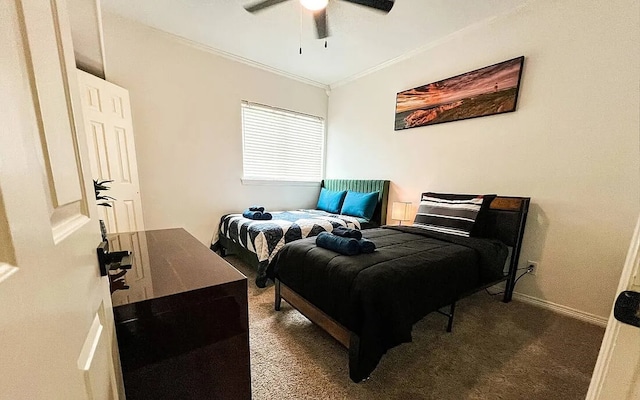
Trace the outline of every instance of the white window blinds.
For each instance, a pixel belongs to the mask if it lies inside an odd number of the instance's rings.
[[[304,181],[318,181],[322,180],[325,134],[324,119],[317,117],[243,101],[241,106],[242,114],[243,148],[243,180]]]

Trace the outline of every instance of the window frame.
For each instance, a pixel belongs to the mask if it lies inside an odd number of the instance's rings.
[[[325,176],[327,129],[326,118],[319,116],[254,102],[242,100],[240,110],[242,145],[242,164],[241,183],[244,185],[261,185],[318,186]],[[320,161],[320,174],[319,178],[310,180],[291,179],[291,180],[276,178],[271,179],[267,178],[245,177],[245,128],[244,115],[245,107],[250,107],[263,108],[276,113],[281,113],[290,116],[297,116],[314,119],[320,121],[322,125],[322,135]]]

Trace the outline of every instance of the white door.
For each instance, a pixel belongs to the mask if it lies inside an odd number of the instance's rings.
[[[31,0],[0,0],[0,399],[117,399],[122,388],[116,374],[113,315],[107,280],[100,277],[96,254],[100,237],[83,127],[81,119],[71,37],[64,0],[37,1]]]
[[[136,156],[128,90],[82,71],[78,70],[78,77],[81,95],[85,129],[87,137],[92,178],[99,180],[111,180],[109,191],[103,193],[116,199],[116,201],[106,201],[112,207],[98,207],[99,218],[105,221],[108,232],[115,233],[139,231],[144,230]]]
[[[640,400],[640,328],[622,323],[616,320],[612,314],[609,319],[601,349],[587,396],[588,400]],[[639,217],[631,243],[619,285],[617,293],[627,290],[640,292],[640,219]]]

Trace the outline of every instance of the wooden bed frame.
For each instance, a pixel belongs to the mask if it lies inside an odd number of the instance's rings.
[[[484,217],[484,231],[487,237],[499,239],[512,249],[508,272],[503,278],[486,283],[458,298],[463,298],[486,288],[506,281],[503,300],[506,304],[511,301],[515,284],[518,264],[530,198],[498,196],[491,203]],[[359,350],[359,337],[290,288],[276,278],[275,287],[275,310],[280,311],[282,298],[310,320],[328,333],[349,350],[349,360],[350,366],[357,365]],[[447,332],[451,332],[455,308],[455,302],[450,305],[449,312],[437,311],[448,317]]]
[[[380,192],[377,205],[371,221],[378,226],[386,225],[388,203],[390,180],[359,180],[337,179],[328,179],[321,182],[321,186],[327,189],[336,191],[347,190],[366,193],[376,191]],[[259,264],[256,254],[250,251],[224,236],[219,234],[217,249],[212,243],[211,249],[219,252],[222,257],[231,254],[237,255],[242,261],[254,268],[258,268]]]

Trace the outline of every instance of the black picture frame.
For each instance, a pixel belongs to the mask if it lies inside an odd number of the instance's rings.
[[[396,98],[395,131],[418,127],[511,112],[516,110],[524,62],[524,56],[515,58],[452,77],[410,89],[397,93]]]

